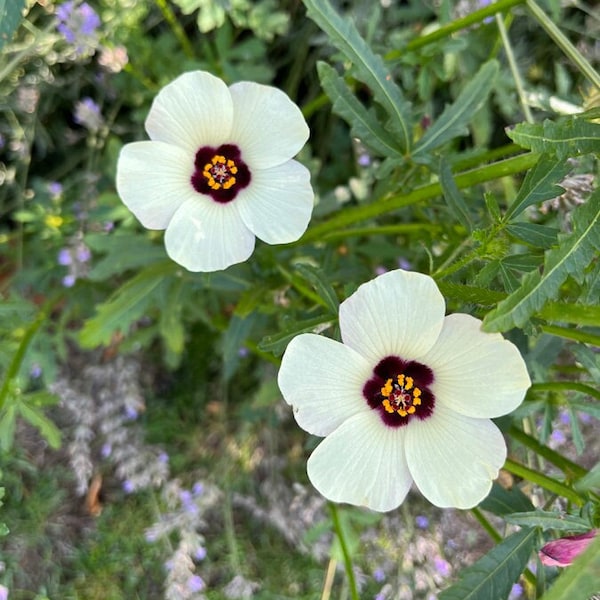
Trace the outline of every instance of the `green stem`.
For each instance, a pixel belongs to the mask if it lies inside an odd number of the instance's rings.
[[[37,316],[25,333],[17,350],[14,355],[5,375],[4,381],[0,390],[0,411],[2,410],[6,402],[12,381],[17,377],[30,343],[41,326],[45,321],[54,307],[62,296],[62,294],[53,297],[46,302],[40,310]]]
[[[179,42],[187,58],[194,59],[194,51],[191,43],[177,19],[174,13],[166,0],[155,0],[165,19],[171,28],[175,36]]]
[[[579,478],[587,473],[586,469],[576,464],[550,448],[541,444],[538,440],[529,435],[514,425],[509,429],[509,434],[511,438],[520,443],[556,466],[564,472],[567,477],[571,478]]]
[[[358,593],[354,574],[352,561],[340,522],[337,506],[333,502],[328,502],[329,507],[335,532],[337,536],[343,556],[346,573],[351,596],[352,600],[360,600]]]
[[[510,459],[507,459],[503,468],[511,473],[529,481],[559,496],[562,496],[580,507],[583,503],[582,498],[572,489],[566,485],[558,481],[540,473]]]
[[[377,235],[421,235],[425,232],[436,232],[440,230],[441,226],[429,223],[406,223],[404,224],[360,227],[349,229],[342,231],[334,231],[324,235],[321,240],[346,239],[350,237]]]
[[[333,231],[345,229],[348,225],[391,212],[397,209],[435,198],[442,195],[442,187],[438,182],[419,187],[408,193],[388,196],[369,204],[342,210],[327,221],[310,228],[295,245],[300,245],[320,239],[325,235]],[[482,183],[525,171],[532,167],[537,162],[539,155],[535,153],[524,153],[498,162],[461,173],[456,175],[455,182],[459,190]]]
[[[520,103],[526,120],[530,123],[534,122],[526,97],[522,79],[518,67],[512,48],[505,24],[500,14],[496,13],[496,21],[508,61],[509,65],[515,84]]]
[[[414,39],[407,43],[404,48],[392,51],[386,54],[385,60],[394,60],[400,58],[407,51],[412,51],[444,38],[449,36],[453,33],[471,26],[477,23],[481,22],[499,12],[503,12],[517,5],[526,3],[525,0],[498,0],[498,1],[463,17],[441,26],[433,32]]]
[[[582,330],[552,325],[545,325],[540,328],[545,333],[581,342],[590,344],[594,346],[600,346],[600,335],[587,332]]]
[[[600,400],[600,391],[593,387],[584,383],[569,381],[559,381],[557,382],[552,382],[534,383],[529,390],[534,391],[577,391],[591,396],[599,400]]]
[[[526,6],[541,26],[559,47],[575,64],[594,87],[600,90],[600,75],[580,52],[576,48],[539,6],[534,0],[526,0]]]

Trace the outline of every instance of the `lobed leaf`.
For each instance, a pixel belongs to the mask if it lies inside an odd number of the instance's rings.
[[[487,511],[499,516],[521,511],[529,511],[535,509],[530,500],[517,486],[507,489],[494,481],[490,494],[480,503],[479,508]]]
[[[359,138],[364,144],[383,156],[397,157],[401,155],[401,148],[391,134],[384,129],[372,111],[368,111],[355,97],[341,76],[339,76],[334,68],[323,62],[318,62],[317,68],[322,87],[331,100],[334,111],[350,124],[353,135]]]
[[[577,533],[590,531],[591,525],[589,521],[580,517],[572,515],[561,515],[556,512],[537,510],[526,512],[514,513],[503,515],[506,522],[523,527],[538,527],[545,531],[551,529]]]
[[[467,124],[471,122],[474,114],[483,106],[489,95],[498,72],[498,63],[494,59],[484,64],[459,94],[454,103],[447,107],[416,144],[412,157],[417,161],[427,153],[454,138],[468,134]]]
[[[535,223],[528,223],[516,222],[507,225],[505,229],[507,233],[525,243],[535,247],[547,249],[553,246],[557,242],[558,230],[553,228]]]
[[[524,211],[527,207],[561,195],[565,190],[556,183],[562,180],[571,169],[566,157],[557,161],[556,157],[548,154],[542,154],[533,168],[529,170],[519,190],[517,196],[504,215],[504,221],[509,221]]]
[[[0,50],[11,40],[14,33],[22,20],[22,12],[25,7],[25,0],[0,0]]]
[[[485,331],[494,332],[505,331],[515,326],[519,327],[525,324],[532,315],[541,309],[548,301],[557,297],[561,286],[570,273],[583,271],[595,256],[600,246],[600,190],[596,190],[585,204],[578,207],[573,213],[573,233],[562,237],[559,247],[546,252],[543,273],[534,271],[526,275],[521,282],[521,287],[504,300],[485,317],[483,327]]]
[[[523,529],[506,538],[473,565],[463,570],[460,574],[460,580],[449,588],[440,593],[439,600],[500,600],[508,597],[512,587],[525,568],[538,539],[538,533],[536,529]]]
[[[458,188],[452,174],[449,162],[444,158],[440,159],[439,175],[440,181],[445,199],[450,209],[457,219],[465,228],[469,233],[473,227],[472,222],[467,205]]]
[[[587,121],[585,118],[575,116],[558,122],[546,120],[541,124],[522,123],[507,131],[507,135],[516,143],[535,152],[552,154],[561,159],[589,153],[596,153],[600,151],[600,124]]]
[[[356,77],[371,89],[376,101],[382,106],[389,118],[387,125],[392,135],[397,139],[397,143],[402,153],[409,153],[412,139],[410,124],[411,120],[410,116],[411,111],[409,102],[405,99],[401,89],[391,79],[390,74],[381,57],[374,53],[350,20],[342,18],[334,9],[328,0],[303,0],[307,10],[307,14],[328,36],[330,40],[348,59],[354,66],[356,70]]]

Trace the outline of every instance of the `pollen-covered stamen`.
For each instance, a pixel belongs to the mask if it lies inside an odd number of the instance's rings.
[[[194,161],[194,171],[191,177],[192,188],[197,192],[208,196],[218,203],[227,203],[235,199],[238,193],[248,186],[251,181],[251,174],[249,168],[243,159],[240,148],[233,144],[223,144],[217,147],[203,146],[197,151]]]
[[[413,378],[400,373],[395,379],[389,378],[381,389],[381,394],[383,398],[382,404],[386,412],[391,413],[396,413],[403,417],[414,414],[417,406],[421,405],[421,390],[417,387],[415,387]]]
[[[435,405],[435,399],[432,389],[434,381],[434,373],[428,366],[413,360],[404,360],[397,356],[391,355],[384,358],[374,367],[372,377],[363,385],[363,397],[371,409],[378,411],[383,422],[390,427],[401,427],[407,425],[412,419],[425,420],[432,415]]]
[[[238,171],[235,161],[227,158],[222,155],[216,155],[212,157],[211,161],[205,164],[202,175],[207,179],[209,187],[214,190],[225,189],[229,189],[236,184],[236,180],[235,176]]]

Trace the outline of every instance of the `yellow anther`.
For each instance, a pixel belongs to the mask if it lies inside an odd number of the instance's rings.
[[[386,397],[389,396],[393,389],[392,383],[392,379],[388,379],[385,384],[381,389],[381,394]]]
[[[401,374],[397,376],[397,381],[400,386],[403,386],[404,384],[404,376],[405,375]]]
[[[415,406],[410,406],[407,410],[408,413],[410,414],[414,414],[416,410]]]
[[[420,397],[414,397],[413,400],[413,405],[417,406],[420,405],[421,405],[421,401]]]
[[[421,395],[421,391],[420,389],[415,387],[413,391],[413,397],[417,398]]]
[[[406,377],[405,382],[404,388],[408,391],[409,390],[413,387],[413,384],[414,382],[412,377]]]
[[[385,399],[382,404],[383,404],[385,410],[389,413],[393,413],[396,411],[395,410],[391,405],[388,399]]]
[[[402,409],[398,409],[398,414],[403,417],[407,416],[407,411]]]

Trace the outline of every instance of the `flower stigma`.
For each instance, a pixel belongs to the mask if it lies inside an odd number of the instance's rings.
[[[395,383],[392,378],[388,378],[385,384],[381,389],[381,394],[383,398],[382,404],[386,412],[391,413],[397,412],[402,417],[416,413],[416,406],[421,405],[421,390],[417,387],[415,387],[413,378],[400,373],[396,378]]]

